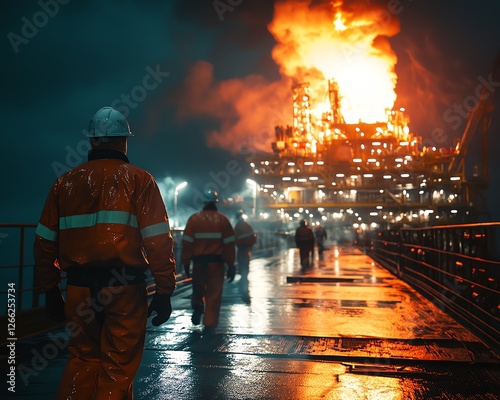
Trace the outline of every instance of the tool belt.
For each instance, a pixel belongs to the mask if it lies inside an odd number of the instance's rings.
[[[223,255],[197,255],[199,256],[194,256],[192,259],[194,264],[195,263],[199,264],[218,263],[223,263],[225,262],[222,256]]]
[[[67,279],[67,285],[86,287],[99,287],[124,286],[143,283],[146,277],[144,273],[141,269],[132,267],[70,267],[66,269]]]

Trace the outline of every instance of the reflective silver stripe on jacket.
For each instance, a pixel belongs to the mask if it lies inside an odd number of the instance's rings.
[[[253,236],[254,234],[253,230],[252,232],[250,232],[236,236],[236,239],[242,239],[246,237]]]
[[[58,237],[58,233],[57,232],[50,229],[40,223],[39,223],[36,228],[35,233],[39,236],[47,240],[54,241],[56,241]]]
[[[220,232],[206,232],[202,233],[195,233],[194,235],[194,239],[221,239],[222,237],[222,233]]]
[[[224,238],[223,241],[224,244],[230,243],[235,241],[235,237],[233,236],[229,236],[231,237]]]
[[[113,224],[120,224],[129,226],[134,228],[138,228],[137,217],[127,212],[119,211],[100,211],[96,213],[68,216],[59,218],[59,229],[61,230],[77,228],[89,227],[104,223]],[[167,221],[162,222],[145,227],[141,230],[142,239],[162,234],[166,234],[170,232],[170,227]],[[39,223],[36,229],[35,233],[41,237],[53,241],[57,240],[58,234],[57,232],[53,231]]]
[[[165,221],[160,223],[148,226],[142,229],[141,230],[141,234],[143,238],[143,239],[154,236],[162,234],[166,234],[170,232],[170,228],[169,224],[170,223]]]
[[[113,224],[121,224],[137,228],[138,226],[136,216],[124,211],[107,211],[105,210],[90,214],[85,214],[62,217],[59,218],[59,230],[96,226],[94,225],[104,223]]]
[[[199,232],[201,233],[196,233],[194,234],[194,238],[188,235],[184,234],[183,236],[183,240],[193,243],[197,239],[222,239],[222,242],[225,244],[235,241],[235,237],[231,236],[226,238],[222,238],[222,233],[220,232],[202,232],[204,233]]]

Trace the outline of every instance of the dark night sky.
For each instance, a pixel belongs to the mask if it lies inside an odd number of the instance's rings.
[[[213,85],[231,81],[260,82],[268,86],[280,80],[279,70],[270,54],[276,42],[266,27],[273,17],[273,2],[269,0],[221,1],[236,4],[220,18],[211,0],[183,0],[63,1],[49,18],[36,0],[3,2],[1,8],[2,47],[0,116],[3,140],[0,149],[1,183],[0,222],[37,222],[48,190],[64,166],[73,166],[83,161],[87,142],[82,133],[92,115],[101,107],[112,103],[129,111],[128,119],[135,137],[129,140],[129,157],[131,162],[150,171],[166,190],[166,207],[172,207],[173,186],[185,179],[190,184],[179,195],[180,206],[187,210],[193,205],[193,196],[233,161],[246,169],[243,154],[207,145],[206,134],[238,123],[243,116],[221,98],[198,98],[196,107],[205,107],[205,112],[185,113],[194,99],[186,94],[186,80],[194,67],[201,65],[213,73]],[[401,0],[400,33],[389,39],[398,59],[397,107],[405,106],[411,118],[413,132],[429,139],[435,129],[444,129],[446,140],[442,145],[450,145],[461,136],[466,123],[452,124],[443,118],[444,113],[473,93],[479,78],[490,73],[500,42],[500,2],[496,0]],[[498,183],[500,109],[497,100],[490,134],[490,205],[500,202],[500,191]],[[245,189],[245,169],[221,188],[222,196],[231,196]],[[38,17],[39,27],[35,33],[24,30],[29,39],[12,47],[12,33],[20,36],[26,22]],[[222,111],[206,115],[219,100]],[[499,207],[492,207],[492,219],[500,220]],[[123,99],[131,95],[131,103]],[[156,82],[151,71],[156,71]]]

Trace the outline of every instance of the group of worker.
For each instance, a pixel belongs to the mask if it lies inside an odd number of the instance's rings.
[[[176,261],[174,257],[174,243],[164,202],[156,181],[149,172],[129,163],[127,156],[128,137],[133,136],[125,116],[111,107],[103,107],[95,113],[89,124],[88,135],[91,147],[87,161],[59,177],[51,187],[35,232],[34,252],[36,280],[41,291],[45,293],[46,310],[51,318],[58,321],[67,321],[66,330],[70,336],[68,344],[69,355],[58,390],[57,399],[132,399],[134,378],[141,362],[148,318],[152,315],[151,325],[158,326],[169,320],[172,312],[171,297],[176,287]],[[203,335],[212,335],[218,324],[225,276],[232,282],[238,265],[241,296],[244,303],[250,303],[248,275],[251,250],[256,241],[256,234],[244,218],[243,211],[238,211],[234,228],[227,217],[217,210],[218,192],[209,190],[204,193],[204,208],[188,219],[182,238],[181,262],[186,275],[192,278],[192,324],[203,324]],[[302,266],[309,266],[315,238],[304,220],[296,233]],[[156,292],[148,305],[145,275],[149,269],[156,284]],[[66,274],[66,294],[64,299],[60,287],[62,272]],[[319,252],[323,251],[324,232],[316,236]]]
[[[89,124],[88,134],[91,148],[86,162],[59,177],[50,189],[35,232],[34,252],[36,280],[45,297],[46,310],[51,318],[58,321],[67,321],[66,330],[70,336],[68,344],[69,355],[58,390],[57,399],[132,399],[134,378],[141,362],[148,317],[153,316],[151,324],[157,327],[169,320],[172,310],[170,298],[176,287],[176,264],[168,215],[156,181],[150,173],[129,163],[127,156],[128,137],[133,136],[125,116],[112,107],[103,107],[95,113]],[[212,334],[218,323],[224,277],[234,280],[238,260],[242,300],[249,303],[248,278],[250,251],[257,238],[252,228],[244,219],[243,212],[238,212],[234,229],[226,216],[217,211],[218,194],[214,191],[206,191],[203,210],[189,217],[182,239],[182,263],[187,275],[192,276],[192,323],[200,324],[203,316],[204,334]],[[156,291],[148,306],[145,273],[149,269],[155,281]],[[62,271],[66,274],[66,297],[62,296],[60,286]]]
[[[308,225],[306,219],[301,219],[298,227],[295,232],[295,244],[299,249],[299,253],[301,268],[304,270],[311,268],[313,263],[315,242],[317,244],[318,250],[318,254],[321,258],[325,249],[324,242],[327,237],[326,230],[319,223],[315,225],[314,231]]]

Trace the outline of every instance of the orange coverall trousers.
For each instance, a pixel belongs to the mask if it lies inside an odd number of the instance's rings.
[[[65,367],[56,399],[87,400],[96,400],[133,399],[133,380],[141,362],[145,336],[148,303],[145,283],[123,286],[104,287],[93,297],[89,287],[67,286],[65,311],[72,334],[68,342],[69,358]]]
[[[193,262],[192,285],[193,289],[192,296],[192,305],[194,309],[204,309],[203,326],[214,328],[218,326],[225,274],[225,268],[224,263],[213,262],[203,263]]]

